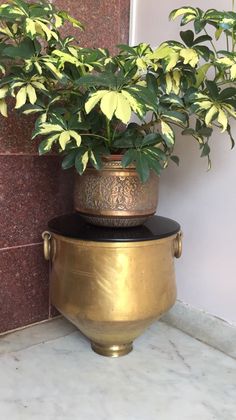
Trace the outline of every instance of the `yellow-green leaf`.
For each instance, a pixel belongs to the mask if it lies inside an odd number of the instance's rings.
[[[173,51],[172,51],[167,60],[168,63],[166,69],[167,72],[172,70],[176,65],[179,59],[179,53],[177,53]]]
[[[119,93],[117,92],[111,91],[107,93],[102,97],[100,107],[101,107],[101,111],[105,114],[108,119],[111,120],[114,114],[117,107],[117,102]]]
[[[165,43],[164,43],[158,47],[153,53],[154,54],[150,54],[150,58],[157,59],[157,60],[162,59],[168,57],[169,57],[173,50]]]
[[[184,64],[188,64],[192,67],[195,67],[199,60],[198,54],[197,53],[194,49],[190,48],[184,48],[180,50],[180,55],[184,60]]]
[[[34,67],[35,66],[37,70],[40,75],[42,74],[42,68],[38,62],[36,60],[34,63]]]
[[[16,103],[15,108],[17,109],[21,107],[26,103],[27,95],[27,90],[25,86],[21,88],[18,92],[16,96]]]
[[[73,130],[69,130],[69,133],[72,138],[74,138],[78,147],[81,145],[82,138],[81,137],[77,132]]]
[[[34,36],[36,33],[36,29],[34,20],[30,19],[31,18],[26,18],[25,25],[26,23],[26,32],[32,36]]]
[[[137,66],[143,70],[145,70],[147,67],[147,65],[144,60],[139,57],[138,57],[136,61]]]
[[[28,84],[26,89],[27,91],[27,93],[30,103],[33,104],[36,102],[37,98],[36,92],[34,88],[31,84]]]
[[[0,99],[1,99],[5,98],[8,92],[8,85],[6,85],[1,88],[0,89]]]
[[[215,39],[218,40],[219,40],[220,37],[223,31],[223,28],[218,28],[215,33]]]
[[[166,93],[169,94],[172,90],[172,79],[170,74],[168,72],[166,75]]]
[[[231,79],[235,79],[236,77],[236,64],[232,65],[232,66],[230,70],[230,73]]]
[[[58,15],[55,14],[54,16],[55,20],[55,27],[58,28],[62,26],[63,22],[62,18]]]
[[[222,110],[220,108],[219,113],[217,119],[220,125],[221,123],[222,127],[222,132],[226,131],[228,125],[228,121],[226,113]]]
[[[101,90],[92,94],[88,100],[87,101],[85,105],[85,109],[87,114],[94,108],[101,99],[108,91],[106,90]]]
[[[218,110],[216,106],[214,104],[209,110],[206,115],[205,120],[206,125],[209,126],[214,116],[217,114]]]
[[[225,66],[230,66],[230,65],[234,64],[234,61],[228,57],[221,57],[223,58],[219,58],[216,62],[220,64],[227,65]]]
[[[122,93],[118,93],[117,100],[117,107],[115,113],[116,117],[120,120],[125,124],[126,124],[130,121],[131,115],[131,108],[129,103],[125,96],[124,97]]]
[[[71,136],[70,137],[70,132],[68,131],[64,131],[60,134],[59,139],[59,143],[63,151],[64,150],[65,150],[66,145],[69,141]]]
[[[31,81],[31,84],[35,87],[41,90],[47,91],[47,90],[43,83],[36,81]]]
[[[212,104],[212,102],[208,100],[204,100],[196,103],[198,104],[198,105],[200,109],[202,109],[207,110],[207,109],[211,108]]]
[[[5,117],[9,116],[7,114],[7,105],[5,99],[1,98],[3,99],[0,99],[0,111],[1,115],[3,115]]]
[[[179,69],[175,69],[173,72],[172,87],[173,92],[177,95],[179,94],[180,88],[181,77],[181,73]]]

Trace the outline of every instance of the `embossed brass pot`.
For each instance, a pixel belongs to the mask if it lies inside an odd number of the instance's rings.
[[[45,258],[51,259],[51,294],[52,302],[59,311],[74,324],[90,339],[93,350],[101,355],[116,357],[129,353],[132,349],[132,343],[153,321],[157,319],[174,304],[176,297],[176,289],[174,267],[174,256],[181,257],[181,234],[174,235],[161,239],[149,241],[112,243],[77,240],[52,233],[44,232],[44,246]]]
[[[92,167],[88,168],[82,176],[76,175],[74,198],[75,209],[90,223],[101,226],[122,227],[128,227],[141,225],[149,217],[155,214],[158,201],[158,195],[159,177],[152,171],[150,177],[146,183],[141,182],[134,166],[130,165],[127,169],[122,168],[120,156],[113,155],[110,159],[104,160],[103,166],[102,170],[98,171]]]

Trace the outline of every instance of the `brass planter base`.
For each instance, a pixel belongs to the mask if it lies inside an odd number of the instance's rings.
[[[116,345],[104,345],[92,342],[91,345],[92,350],[96,353],[103,356],[116,358],[119,357],[126,355],[132,351],[133,349],[133,345],[132,343]]]
[[[51,260],[50,287],[52,304],[89,339],[93,350],[100,355],[111,357],[119,357],[127,354],[132,351],[132,343],[138,337],[156,320],[175,304],[176,297],[176,288],[174,268],[174,257],[181,257],[181,235],[177,223],[161,217],[154,217],[152,222],[144,229],[119,231],[99,229],[87,225],[82,221],[78,222],[77,216],[69,215],[65,220],[64,216],[57,218],[58,228],[43,234],[45,258]],[[166,231],[169,236],[156,238],[156,236]],[[69,226],[66,231],[62,230],[65,225]],[[77,226],[77,222],[81,224],[81,231]],[[62,231],[63,235],[59,234],[54,230]],[[143,240],[143,236],[152,240]],[[138,240],[135,236],[138,231]]]

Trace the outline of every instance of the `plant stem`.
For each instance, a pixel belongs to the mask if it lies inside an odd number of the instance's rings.
[[[106,122],[107,134],[108,142],[111,143],[111,131],[110,122],[108,118],[106,116]]]
[[[87,134],[80,134],[81,137],[84,136],[94,137],[102,139],[109,142],[110,140],[107,138],[103,136],[95,134],[89,133],[85,133]]]
[[[212,39],[210,42],[213,49],[216,55],[217,56],[218,56],[217,51],[212,41]],[[205,28],[204,27],[204,31],[207,36],[209,36],[209,35]]]

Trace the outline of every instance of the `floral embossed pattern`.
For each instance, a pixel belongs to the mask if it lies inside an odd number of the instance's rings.
[[[149,216],[154,214],[157,206],[158,188],[158,176],[153,172],[146,183],[142,183],[134,167],[130,167],[126,169],[122,168],[120,162],[105,162],[103,169],[99,172],[92,168],[87,169],[83,176],[77,175],[74,200],[75,202],[75,209],[79,212],[89,217],[89,221],[95,224],[99,224],[104,223],[104,220],[110,218],[109,225],[113,226],[117,225],[111,222],[114,217],[119,222],[119,226],[132,226],[140,224]],[[122,218],[126,219],[125,224],[121,223]]]

